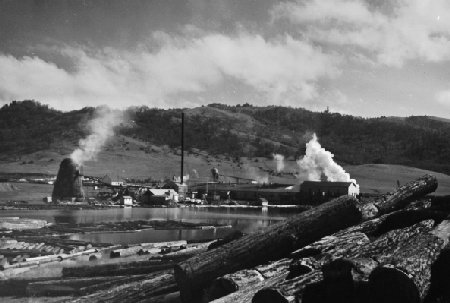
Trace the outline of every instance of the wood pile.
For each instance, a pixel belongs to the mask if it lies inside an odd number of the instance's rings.
[[[182,302],[383,302],[425,302],[433,289],[433,297],[442,299],[445,286],[432,286],[432,270],[442,277],[450,272],[450,265],[446,269],[433,267],[434,262],[450,263],[446,247],[450,233],[450,221],[446,220],[449,208],[442,198],[437,204],[417,202],[437,188],[437,181],[434,177],[427,175],[400,188],[392,194],[372,202],[360,203],[349,197],[341,197],[297,216],[281,224],[270,227],[263,232],[247,236],[179,263],[175,268],[175,278],[179,287]],[[277,269],[264,273],[266,267]]]
[[[16,268],[25,268],[50,262],[59,261],[69,258],[80,257],[78,256],[95,254],[98,250],[104,248],[103,245],[96,245],[95,249],[92,244],[86,242],[55,237],[53,238],[33,237],[35,238],[17,238],[19,239],[3,238],[0,239],[0,270],[6,270]]]
[[[148,255],[147,261],[127,262],[122,256],[131,251],[136,254],[147,246],[142,244],[138,248],[122,247],[110,249],[110,253],[119,255],[124,261],[119,263],[64,269],[62,279],[31,281],[26,288],[28,295],[72,295],[68,302],[171,302],[193,303],[198,302],[232,303],[285,302],[309,303],[342,302],[367,302],[371,303],[392,302],[424,302],[429,303],[450,302],[450,281],[447,277],[450,273],[450,197],[439,198],[425,197],[437,189],[437,180],[432,176],[426,175],[399,188],[393,193],[374,200],[361,202],[351,196],[344,196],[318,206],[264,230],[213,245],[207,243],[191,247],[173,243],[174,251],[169,253],[168,245],[149,245],[147,250],[160,249],[159,253]]]

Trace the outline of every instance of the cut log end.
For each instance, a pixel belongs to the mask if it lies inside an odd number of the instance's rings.
[[[238,290],[238,285],[231,280],[222,278],[216,278],[208,290],[208,300],[211,301],[222,297],[234,292]]]
[[[311,265],[304,263],[300,262],[302,261],[298,261],[292,263],[289,268],[289,273],[286,277],[287,280],[295,278],[311,272],[313,271],[313,269]]]
[[[371,275],[369,277],[369,287],[373,303],[417,303],[421,302],[419,291],[410,277],[406,274],[397,268],[379,267],[372,271]]]
[[[252,303],[289,303],[289,302],[279,291],[279,290],[272,288],[266,288],[257,292],[252,299]]]

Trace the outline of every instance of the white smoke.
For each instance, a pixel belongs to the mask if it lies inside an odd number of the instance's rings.
[[[259,184],[268,184],[269,182],[269,176],[267,173],[260,171],[257,167],[246,165],[244,165],[244,169],[246,177],[254,180]]]
[[[97,155],[110,137],[114,136],[114,128],[123,121],[123,114],[119,111],[113,111],[107,107],[98,107],[95,112],[93,119],[89,121],[88,126],[90,133],[87,137],[80,140],[79,142],[79,146],[70,156],[73,161],[79,165],[83,165],[85,161],[95,160]]]
[[[339,165],[333,160],[334,155],[321,146],[315,133],[312,138],[306,145],[306,153],[304,157],[297,161],[300,169],[298,176],[302,181],[308,180],[311,181],[320,181],[323,175],[326,176],[328,181],[335,182],[351,182],[350,175]]]
[[[285,165],[284,162],[284,156],[280,154],[273,154],[273,158],[276,164],[276,169],[277,173],[278,173],[284,170]]]

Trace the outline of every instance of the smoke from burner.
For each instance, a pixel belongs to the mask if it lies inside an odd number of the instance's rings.
[[[312,138],[306,145],[306,153],[304,157],[297,161],[297,163],[300,169],[298,176],[302,181],[322,181],[324,175],[328,181],[335,182],[349,182],[354,180],[350,179],[350,175],[339,165],[333,160],[334,155],[321,146],[315,133]]]
[[[74,150],[70,157],[76,164],[81,165],[86,161],[95,160],[97,155],[108,139],[114,135],[114,128],[123,121],[123,116],[121,112],[117,111],[113,111],[107,107],[100,107],[96,109],[94,118],[88,123],[88,127],[91,133],[87,137],[80,140],[78,149]]]
[[[259,168],[245,164],[243,168],[245,172],[246,177],[254,180],[259,184],[268,184],[269,182],[269,174],[265,172],[261,172]]]
[[[276,169],[277,173],[278,173],[284,170],[284,156],[280,154],[273,154],[273,158],[276,164]]]
[[[61,163],[54,186],[52,197],[54,201],[61,200],[65,198],[70,198],[74,197],[78,199],[84,200],[85,195],[82,186],[82,176],[80,173],[80,167],[70,158],[65,158]]]
[[[219,179],[219,172],[217,168],[215,167],[214,166],[211,170],[212,178],[213,176],[213,181],[218,181]]]

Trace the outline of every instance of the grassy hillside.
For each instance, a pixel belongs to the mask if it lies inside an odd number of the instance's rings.
[[[292,174],[274,176],[275,164],[272,159],[272,153],[281,153],[288,159],[286,169],[290,173],[297,171],[295,160],[305,153],[305,145],[313,132],[317,133],[322,146],[333,152],[338,163],[346,167],[367,191],[388,191],[395,187],[397,179],[402,183],[423,173],[421,169],[450,174],[450,124],[447,120],[434,117],[384,117],[368,119],[325,112],[317,113],[298,108],[275,107],[229,106],[213,104],[208,106],[185,110],[185,172],[194,177],[204,178],[209,177],[211,168],[216,166],[222,174],[227,175],[254,178],[269,178],[275,182],[295,183]],[[75,149],[79,139],[87,135],[86,122],[92,118],[95,108],[89,108],[68,112],[54,110],[33,101],[23,101],[3,106],[0,111],[0,172],[35,172],[56,174],[60,161]],[[159,179],[180,174],[180,121],[181,109],[162,110],[142,107],[127,109],[128,120],[118,130],[117,136],[111,139],[99,155],[97,161],[86,162],[84,174],[100,176],[106,174],[119,177],[148,178]],[[443,180],[447,177],[440,175]]]

